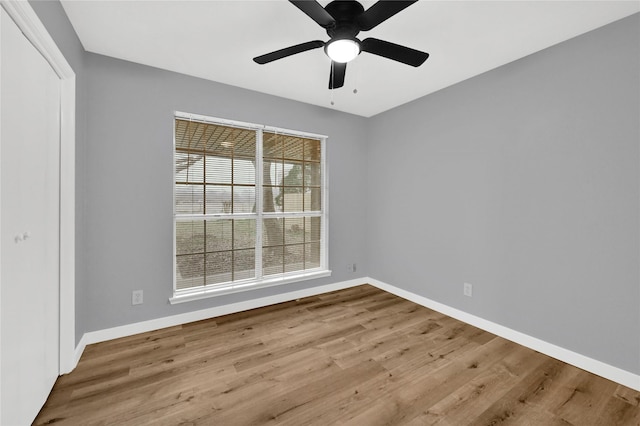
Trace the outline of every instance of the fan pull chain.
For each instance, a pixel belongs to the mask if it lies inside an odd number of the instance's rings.
[[[353,92],[355,94],[359,93],[358,92],[357,87],[359,86],[360,72],[360,67],[355,65],[356,61],[357,63],[357,59],[352,62],[352,67],[353,69],[354,65],[356,69],[355,76],[355,82]]]

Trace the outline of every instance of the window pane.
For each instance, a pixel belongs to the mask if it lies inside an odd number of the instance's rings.
[[[194,122],[187,120],[176,119],[175,124],[175,141],[176,149],[193,150],[198,149],[198,145],[197,142],[202,138],[202,133],[205,128],[201,123]],[[202,151],[202,143],[199,148]]]
[[[234,220],[234,238],[233,245],[234,249],[246,249],[250,248],[253,249],[255,248],[256,228],[256,220],[250,219],[244,219],[240,220]]]
[[[321,188],[307,187],[305,190],[305,200],[308,202],[305,202],[304,211],[321,211]]]
[[[270,185],[281,186],[283,181],[284,175],[284,164],[280,161],[264,160],[263,165],[263,185]]]
[[[285,261],[284,270],[286,272],[300,271],[305,269],[304,266],[304,245],[290,245],[284,247],[284,257]]]
[[[233,220],[206,220],[206,252],[214,252],[228,250],[232,250],[233,238],[232,234]]]
[[[315,161],[319,162],[321,158],[321,144],[319,140],[307,139],[305,140],[304,155],[305,160],[310,161]]]
[[[299,212],[303,211],[304,199],[304,195],[302,192],[302,188],[290,188],[284,188],[283,207],[284,212]]]
[[[291,159],[303,160],[304,144],[304,139],[299,137],[291,136],[285,136],[284,139],[284,158]]]
[[[283,191],[282,187],[266,186],[263,189],[263,212],[283,212],[284,199],[282,195]]]
[[[285,244],[295,244],[304,242],[304,218],[285,218],[284,221],[284,227],[285,236],[284,240]]]
[[[282,196],[281,197],[282,190],[281,185],[283,177],[283,166],[281,162],[264,161],[263,166],[263,212],[281,212],[283,203]]]
[[[208,285],[232,281],[232,251],[223,251],[225,252],[209,253],[206,254],[206,284]]]
[[[321,217],[306,217],[305,220],[305,242],[315,242],[321,240]]]
[[[305,259],[306,269],[310,269],[320,267],[321,262],[320,261],[320,253],[321,255],[320,246],[320,242],[305,244]]]
[[[205,253],[204,225],[204,221],[190,221],[188,222],[176,222],[176,254],[179,255],[197,253]]]
[[[207,185],[206,188],[206,214],[225,213],[232,213],[232,203],[231,194],[232,190],[231,186]]]
[[[199,254],[197,255],[180,255],[176,256],[176,287],[180,289],[204,285],[204,254]]]
[[[263,156],[266,158],[283,158],[283,136],[268,132],[263,132]]]
[[[299,162],[288,161],[283,163],[284,176],[281,184],[284,186],[292,186],[299,187],[303,186],[305,180],[303,174],[303,163]]]
[[[248,249],[244,250],[238,250],[234,252],[234,280],[237,280],[253,278],[255,277],[255,249]]]
[[[175,152],[175,162],[176,182],[203,182],[203,160],[204,156],[202,154],[198,154],[183,152]]]
[[[176,184],[175,191],[175,204],[176,214],[200,214],[204,213],[203,208],[204,197],[203,196],[203,185],[196,185]]]
[[[206,183],[227,184],[232,184],[232,175],[231,160],[228,158],[213,156],[206,156]]]
[[[283,212],[294,212],[303,211],[303,184],[305,179],[303,171],[303,166],[301,162],[284,162],[284,169],[285,175],[282,182],[284,187],[283,190]]]
[[[189,149],[194,150],[200,151],[204,151],[206,142],[212,133],[212,129],[207,124],[203,123],[195,122],[190,122],[189,125],[190,132],[189,135]]]
[[[265,247],[263,250],[263,275],[268,275],[279,274],[283,273],[283,246],[276,247]]]
[[[307,186],[320,186],[321,180],[321,168],[319,163],[312,163],[304,162],[304,176],[305,174],[304,185]]]
[[[283,225],[283,219],[271,218],[263,219],[263,246],[267,247],[280,245],[284,244]]]
[[[256,154],[256,132],[252,130],[244,130],[244,133],[237,136],[233,149],[234,157],[243,157],[251,159],[254,159]]]
[[[255,162],[245,159],[233,158],[233,184],[242,184],[255,185]]]
[[[233,189],[234,196],[233,201],[233,213],[255,213],[255,187],[234,186]]]

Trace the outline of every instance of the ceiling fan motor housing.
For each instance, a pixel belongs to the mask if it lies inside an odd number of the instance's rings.
[[[328,4],[324,9],[336,20],[334,25],[327,27],[327,34],[333,39],[342,39],[346,38],[351,39],[355,39],[356,35],[360,32],[360,28],[356,18],[364,12],[364,8],[358,1],[341,0],[337,0]]]

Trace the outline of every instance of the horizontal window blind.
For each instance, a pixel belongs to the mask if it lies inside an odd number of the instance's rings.
[[[283,273],[320,267],[320,252],[319,247],[321,231],[321,192],[320,141],[316,140],[271,132],[263,132],[263,213],[273,213],[263,220],[264,235],[263,240],[263,272],[266,275]],[[288,215],[297,212],[296,216]]]
[[[174,164],[175,171],[174,206],[175,241],[175,295],[232,287],[241,282],[244,287],[281,277],[295,278],[296,273],[306,275],[310,271],[326,270],[326,219],[323,208],[325,190],[323,147],[324,139],[254,126],[234,126],[227,123],[176,116]]]

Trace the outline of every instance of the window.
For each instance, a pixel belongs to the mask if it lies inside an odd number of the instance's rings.
[[[180,113],[176,113],[174,143],[175,187],[174,191],[175,269],[174,302],[262,287],[328,275],[326,238],[327,230],[324,144],[327,137],[299,132]]]

